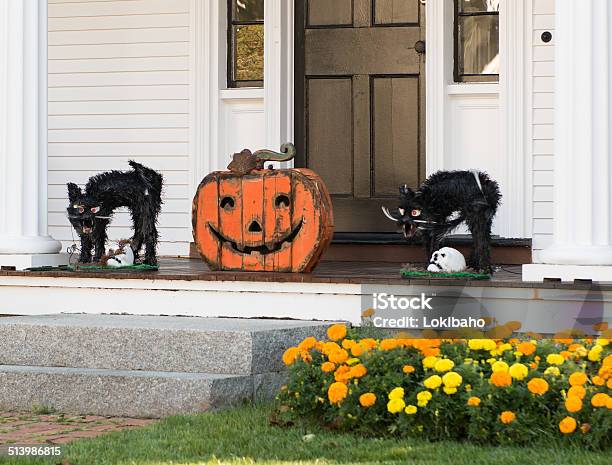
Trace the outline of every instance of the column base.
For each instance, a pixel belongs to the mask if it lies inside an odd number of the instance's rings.
[[[587,246],[561,245],[555,244],[543,250],[539,254],[539,261],[546,264],[559,265],[592,265],[601,266],[612,265],[612,246],[606,246],[591,245]]]
[[[589,279],[595,282],[612,282],[612,266],[588,265],[571,265],[549,264],[527,264],[522,266],[522,281],[533,281],[540,282],[547,278],[559,279],[572,282],[576,279]]]
[[[69,261],[69,255],[63,253],[61,254],[57,253],[55,254],[0,254],[0,266],[14,267],[18,270],[22,270],[33,267],[54,266],[68,265]]]
[[[13,255],[21,254],[25,255],[32,254],[56,254],[60,252],[62,247],[62,243],[49,236],[14,236],[0,235],[0,255],[4,254]]]

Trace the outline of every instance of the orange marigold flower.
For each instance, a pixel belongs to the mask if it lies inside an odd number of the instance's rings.
[[[585,384],[587,380],[587,377],[585,373],[579,372],[575,372],[570,375],[569,380],[569,384],[572,386],[581,386]]]
[[[330,353],[341,349],[341,347],[335,342],[327,342],[323,344],[321,351],[324,355],[329,355]]]
[[[516,414],[511,411],[505,411],[500,414],[500,419],[502,423],[507,424],[512,423],[516,418]]]
[[[356,342],[352,340],[348,339],[344,339],[341,344],[344,349],[349,350],[356,344]]]
[[[371,338],[367,338],[360,340],[360,344],[363,346],[364,350],[371,350],[376,348],[378,344],[376,340]]]
[[[351,368],[349,374],[354,378],[360,378],[366,375],[367,373],[367,368],[362,364],[357,364]]]
[[[570,388],[567,393],[567,397],[574,396],[575,396],[583,400],[586,394],[586,390],[583,386],[577,385],[570,387]]]
[[[360,405],[363,407],[370,407],[374,405],[377,399],[375,394],[373,393],[363,393],[359,398]]]
[[[404,365],[402,371],[403,369],[403,373],[408,374],[413,373],[415,370],[414,366],[410,365]]]
[[[609,354],[603,359],[602,364],[604,366],[612,366],[612,354]]]
[[[296,360],[300,353],[299,349],[296,347],[291,347],[285,351],[282,357],[284,364],[288,366],[293,364]]]
[[[347,382],[351,379],[351,375],[350,373],[351,369],[349,366],[343,365],[339,367],[338,368],[334,374],[334,379],[338,382],[342,382],[346,383]]]
[[[602,386],[605,384],[605,380],[602,377],[598,376],[593,376],[592,379],[592,383],[597,386]]]
[[[331,372],[335,370],[336,369],[336,365],[334,363],[330,362],[323,362],[321,366],[321,370],[324,372]]]
[[[604,365],[600,369],[599,368],[598,375],[604,379],[608,379],[612,377],[612,366],[608,365]]]
[[[568,351],[562,351],[561,350],[560,355],[564,357],[565,360],[569,360],[570,356],[571,358],[571,353]]]
[[[477,397],[473,396],[467,400],[467,405],[472,406],[479,406],[481,402],[481,399]]]
[[[341,364],[345,362],[348,358],[349,356],[347,351],[343,349],[339,349],[330,353],[328,356],[329,360],[330,361],[336,364]]]
[[[331,384],[328,390],[328,397],[329,401],[333,404],[338,404],[347,397],[348,393],[348,388],[346,384],[340,382],[336,382]]]
[[[498,387],[506,387],[512,385],[512,378],[510,374],[502,371],[492,373],[490,380],[490,383]]]
[[[535,352],[536,348],[536,347],[533,343],[529,342],[523,342],[518,345],[517,350],[522,353],[522,354],[527,356],[530,355]]]
[[[607,380],[607,387],[608,389],[612,389],[612,377]]]
[[[581,410],[583,405],[582,401],[579,397],[575,396],[568,396],[566,400],[565,401],[565,406],[567,411],[571,413],[575,413],[580,411]]]
[[[385,351],[394,349],[398,347],[398,341],[395,339],[383,339],[380,343],[380,350],[381,350]]]
[[[342,339],[346,337],[347,331],[347,327],[343,324],[334,324],[328,328],[327,333],[328,338],[333,341],[337,341]]]
[[[308,351],[312,349],[316,346],[317,341],[316,338],[312,337],[306,337],[298,346],[298,348],[303,351]]]
[[[440,349],[438,348],[432,347],[422,348],[421,352],[425,357],[430,356],[438,356],[440,353]]]
[[[312,362],[312,356],[309,351],[305,350],[300,350],[300,352],[299,354],[303,361],[307,362],[308,363]]]
[[[591,405],[596,408],[601,407],[605,407],[609,396],[605,393],[597,393],[592,397],[591,401]]]
[[[364,351],[363,347],[359,344],[355,344],[350,350],[352,355],[355,357],[358,357],[362,355]]]
[[[545,394],[548,390],[549,386],[548,382],[544,379],[540,378],[532,378],[528,383],[528,387],[529,391],[535,395],[541,395]]]
[[[569,434],[575,431],[577,424],[575,419],[571,417],[567,416],[569,417],[565,417],[559,424],[559,427],[560,431],[564,434]]]

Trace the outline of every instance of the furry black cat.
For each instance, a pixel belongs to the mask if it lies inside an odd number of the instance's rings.
[[[405,185],[400,188],[400,206],[392,210],[383,207],[383,211],[387,217],[398,223],[407,239],[419,234],[422,237],[428,261],[432,253],[440,248],[443,238],[464,222],[470,230],[474,244],[474,249],[466,264],[473,269],[491,272],[490,253],[491,231],[492,222],[501,201],[501,195],[498,184],[485,173],[476,171],[440,171],[433,174],[415,191]]]
[[[94,249],[93,261],[98,263],[104,254],[107,237],[107,228],[111,221],[114,211],[120,207],[128,207],[133,221],[134,234],[131,243],[136,258],[143,244],[145,248],[144,264],[157,265],[156,251],[158,238],[157,219],[161,210],[163,178],[161,174],[134,161],[129,161],[132,171],[113,171],[102,173],[90,178],[83,191],[74,183],[67,183],[69,203],[67,210],[70,222],[80,237],[81,243],[80,263],[88,263],[92,261],[92,249]]]

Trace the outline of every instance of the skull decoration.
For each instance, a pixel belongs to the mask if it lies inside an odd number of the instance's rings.
[[[229,171],[214,172],[205,177],[199,187],[193,202],[193,229],[194,239],[200,254],[213,270],[308,272],[312,270],[331,241],[333,230],[333,217],[331,199],[321,178],[309,169],[262,169],[265,160],[285,161],[295,156],[295,148],[287,144],[283,146],[284,155],[266,151],[251,153],[247,151],[235,155]]]

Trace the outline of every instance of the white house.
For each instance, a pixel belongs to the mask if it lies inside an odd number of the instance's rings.
[[[379,205],[393,201],[399,183],[417,184],[435,170],[476,168],[488,171],[501,185],[504,203],[494,223],[494,233],[503,238],[532,239],[532,263],[524,266],[523,279],[536,281],[545,278],[612,280],[612,213],[610,121],[610,6],[607,0],[578,1],[546,0],[0,0],[0,263],[24,268],[36,264],[58,264],[66,258],[58,253],[75,240],[65,214],[67,181],[84,184],[91,174],[110,169],[125,169],[130,157],[164,173],[166,181],[159,254],[169,256],[188,256],[191,237],[191,199],[204,174],[226,166],[232,153],[244,148],[278,148],[282,142],[294,141],[301,154],[295,164],[315,169],[324,177],[334,198],[337,232],[353,234],[390,233],[379,213]],[[112,237],[127,237],[130,226],[128,213],[120,213],[113,224]]]

